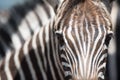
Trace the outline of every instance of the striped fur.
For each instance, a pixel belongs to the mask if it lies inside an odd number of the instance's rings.
[[[6,55],[5,54],[10,52],[12,50],[19,49],[24,42],[33,35],[33,33],[37,30],[39,30],[39,28],[47,23],[48,23],[48,22],[55,14],[52,7],[51,8],[52,3],[51,6],[47,1],[37,0],[32,0],[31,2],[27,2],[23,4],[18,6],[14,6],[13,8],[8,11],[9,16],[8,21],[3,23],[1,19],[0,28],[0,54],[2,57]]]
[[[86,0],[82,2],[78,0],[65,0],[58,9],[57,15],[56,16],[54,20],[46,26],[41,28],[39,32],[36,32],[34,36],[23,45],[23,47],[16,51],[15,54],[8,54],[6,58],[3,61],[0,68],[0,76],[2,80],[8,80],[17,79],[26,80],[24,79],[31,80],[42,80],[70,80],[68,79],[75,80],[104,80],[105,78],[106,63],[107,53],[107,47],[109,43],[110,38],[111,40],[112,30],[110,16],[108,11],[101,1],[95,2],[97,1]]]
[[[60,63],[58,55],[54,50],[55,48],[55,46],[52,29],[52,23],[50,27],[50,25],[45,26],[47,27],[42,27],[39,32],[36,32],[32,39],[28,40],[21,49],[15,52],[15,54],[7,54],[6,58],[5,59],[2,64],[0,71],[1,77],[2,80],[7,80],[7,79],[11,80],[13,79],[18,80],[20,78],[22,80],[40,80],[63,80],[63,72],[62,68],[60,68],[61,65],[57,63]],[[5,65],[3,65],[4,63],[5,60]],[[14,69],[16,70],[11,70]],[[12,69],[9,69],[10,68]]]
[[[63,4],[65,8],[65,9],[59,13],[65,15],[61,17],[59,22],[57,23],[63,23],[58,26],[55,27],[57,31],[62,37],[60,37],[60,42],[64,41],[64,43],[62,43],[61,50],[64,53],[69,53],[63,56],[64,59],[66,56],[66,59],[68,63],[64,64],[66,70],[66,67],[70,67],[69,68],[68,72],[66,72],[66,76],[70,77],[71,76],[76,80],[91,80],[104,79],[106,65],[107,51],[107,47],[112,34],[112,27],[109,14],[106,7],[104,6],[102,2],[97,2],[91,1],[89,0],[82,3],[75,2],[74,0],[70,2],[68,0],[68,4],[72,4],[74,1],[74,4],[78,4],[78,6],[75,6],[75,9],[73,8],[74,6],[69,6],[65,5],[65,3]],[[72,9],[67,12],[69,13],[65,13],[69,7]],[[69,70],[72,71],[70,74]],[[70,17],[65,17],[68,16]],[[66,65],[69,64],[71,65]],[[76,76],[73,76],[74,75]]]

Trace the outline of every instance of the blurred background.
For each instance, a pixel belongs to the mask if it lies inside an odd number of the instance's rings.
[[[23,4],[27,1],[31,1],[29,0],[0,0],[0,9],[3,10],[8,9],[14,6],[14,5]]]
[[[114,32],[114,36],[110,43],[109,50],[108,62],[107,67],[107,73],[106,71],[107,75],[106,73],[107,79],[105,80],[120,80],[120,0],[116,1],[114,1],[111,14],[113,26]],[[3,22],[7,21],[7,20],[9,16],[9,8],[10,10],[13,6],[18,5],[20,5],[26,3],[26,2],[30,2],[32,0],[0,0],[0,17],[1,23],[3,19]]]

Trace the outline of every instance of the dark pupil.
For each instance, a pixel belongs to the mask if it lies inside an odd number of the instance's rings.
[[[63,36],[62,34],[56,34],[58,40],[60,44],[61,47],[64,43]]]
[[[108,46],[112,36],[112,34],[108,34],[106,37],[105,42],[106,46]]]

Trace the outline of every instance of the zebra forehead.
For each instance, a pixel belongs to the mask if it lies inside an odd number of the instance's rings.
[[[65,26],[59,30],[57,31],[60,33],[62,33],[62,31],[69,30],[74,31],[72,32],[79,31],[83,31],[87,29],[88,30],[91,32],[92,29],[91,29],[93,26],[96,31],[100,28],[104,33],[103,27],[106,31],[109,30],[110,34],[112,31],[110,26],[107,25],[109,24],[106,24],[105,20],[101,22],[100,19],[96,20],[98,19],[91,21],[93,20],[89,20],[87,17],[85,20],[79,22],[79,20],[73,20],[71,23],[71,19],[66,25],[68,26]],[[108,28],[108,27],[109,27],[110,28]]]
[[[94,26],[95,29],[98,29],[100,27],[103,31],[103,27],[104,28],[109,31],[112,31],[112,26],[111,28],[112,25],[110,19],[102,16],[100,15],[94,15],[94,16],[90,14],[91,15],[87,15],[83,17],[83,16],[75,18],[77,16],[74,14],[72,15],[70,15],[70,17],[64,20],[64,23],[63,21],[61,25],[60,23],[60,28],[59,32],[63,32],[62,31],[65,27],[67,29],[68,28],[72,28],[73,31],[77,31],[76,30],[80,31],[87,27],[88,30],[91,30],[91,26]],[[80,28],[83,27],[82,29]]]
[[[94,26],[95,28],[95,29],[99,27],[102,28],[104,27],[106,30],[107,31],[112,31],[112,26],[110,18],[110,15],[105,12],[107,11],[103,9],[99,9],[102,7],[99,8],[99,6],[97,6],[91,3],[91,5],[89,2],[88,6],[86,6],[82,4],[80,6],[76,6],[75,8],[70,11],[68,11],[65,13],[62,14],[66,16],[60,17],[62,18],[57,21],[58,23],[56,24],[60,25],[56,27],[56,30],[60,30],[58,31],[63,32],[63,29],[66,28],[66,29],[70,27],[72,27],[72,30],[73,32],[77,30],[79,31],[83,30],[80,28],[83,27],[83,29],[87,27],[87,28],[91,33],[92,28],[91,30],[91,26]],[[85,10],[81,9],[81,6],[82,5],[86,8],[84,9]],[[102,12],[104,13],[101,13]]]

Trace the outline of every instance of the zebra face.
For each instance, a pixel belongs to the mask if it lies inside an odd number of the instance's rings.
[[[59,47],[60,52],[61,62],[65,71],[65,76],[67,77],[71,77],[77,80],[91,80],[104,79],[106,65],[106,61],[108,50],[107,51],[109,43],[109,42],[112,36],[112,32],[107,30],[104,25],[97,26],[91,25],[92,26],[85,25],[87,26],[82,26],[79,28],[74,28],[68,27],[70,28],[65,28],[62,33],[58,32],[56,32],[58,37]],[[79,26],[80,25],[76,25],[75,27]]]
[[[63,9],[58,13],[64,15],[62,16],[58,15],[60,21],[57,21],[58,27],[55,27],[55,33],[57,36],[59,53],[61,61],[61,63],[63,67],[66,79],[70,78],[74,80],[103,80],[105,79],[104,75],[105,75],[106,66],[106,62],[108,50],[109,41],[110,41],[112,33],[112,26],[109,14],[109,12],[105,6],[106,5],[101,4],[101,2],[95,2],[91,1],[91,2],[88,0],[88,1],[80,3],[75,3],[76,6],[66,6],[66,8],[71,7],[68,11]],[[69,3],[68,1],[68,3],[72,5],[72,3]]]

